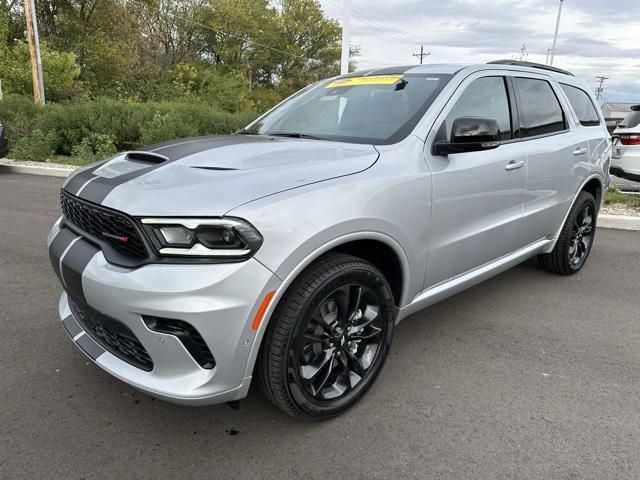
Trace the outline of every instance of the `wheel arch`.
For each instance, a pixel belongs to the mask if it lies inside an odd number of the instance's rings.
[[[245,370],[245,377],[251,377],[262,342],[274,311],[288,289],[297,277],[316,260],[326,254],[332,252],[347,253],[370,262],[380,270],[389,282],[394,294],[394,302],[398,308],[405,300],[410,273],[409,262],[405,252],[399,243],[384,233],[370,231],[343,235],[319,247],[307,256],[285,277],[277,288],[265,312],[254,338],[250,354],[248,358]],[[388,255],[393,254],[391,258],[387,257],[382,261],[374,256],[381,253]],[[394,276],[393,283],[386,274]]]
[[[554,249],[563,227],[570,212],[578,198],[581,192],[585,191],[591,193],[594,197],[596,201],[596,207],[599,211],[604,196],[603,183],[602,177],[594,173],[585,180],[575,194],[574,197],[565,214],[562,221],[553,237],[553,242],[543,250],[543,253],[549,253]]]

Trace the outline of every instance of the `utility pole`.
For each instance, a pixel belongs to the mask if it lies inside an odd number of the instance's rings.
[[[34,0],[25,0],[24,5],[31,62],[32,72],[32,77],[34,96],[34,100],[36,104],[45,105],[44,81],[43,83],[42,63],[40,52],[39,38],[35,6]]]
[[[610,78],[603,75],[601,76],[596,76],[595,78],[599,81],[599,85],[596,91],[597,95],[597,99],[600,99],[604,90],[603,87],[604,82]]]
[[[559,29],[560,22],[562,10],[564,0],[560,0],[559,8],[558,11],[556,24],[554,38],[549,61],[549,65],[552,66],[554,61],[554,57],[557,49],[557,44]]]
[[[342,75],[349,72],[350,37],[351,6],[351,0],[343,0],[342,19],[342,40],[341,63],[340,74]]]
[[[418,53],[411,54],[414,56],[419,58],[420,60],[420,64],[423,64],[423,58],[430,55],[430,52],[424,52],[424,47],[422,44],[419,55]]]

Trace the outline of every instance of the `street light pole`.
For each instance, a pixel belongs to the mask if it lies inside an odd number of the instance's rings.
[[[342,75],[348,73],[349,69],[350,38],[351,5],[351,0],[343,0],[342,19],[342,40],[341,63],[340,74]]]
[[[554,57],[556,52],[560,21],[561,17],[562,9],[564,0],[560,0],[558,11],[556,24],[554,38],[550,56],[549,65],[552,66],[554,61]]]
[[[24,5],[28,38],[32,71],[32,79],[34,95],[34,100],[36,104],[45,105],[45,97],[41,57],[40,50],[38,28],[34,0],[25,0]]]

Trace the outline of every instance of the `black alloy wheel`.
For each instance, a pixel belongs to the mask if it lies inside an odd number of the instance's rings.
[[[593,224],[594,226],[595,213],[591,204],[585,203],[578,213],[573,224],[572,235],[570,239],[570,244],[568,254],[572,267],[577,267],[585,261],[591,247],[594,231]]]
[[[597,212],[596,201],[591,193],[583,191],[578,196],[567,216],[555,246],[550,253],[538,255],[539,264],[545,269],[554,273],[565,275],[575,274],[584,266],[592,248],[596,232]]]
[[[294,368],[306,393],[315,399],[321,401],[333,400],[346,394],[360,383],[381,350],[380,345],[384,340],[386,325],[380,313],[381,306],[378,298],[369,288],[360,284],[349,284],[337,288],[320,301],[302,329],[302,334],[295,338],[289,355],[293,357]]]
[[[256,376],[267,398],[291,416],[313,420],[324,420],[339,414],[357,402],[373,383],[383,365],[391,343],[396,310],[391,289],[386,279],[373,265],[359,258],[344,254],[334,253],[322,257],[310,266],[294,281],[278,304],[263,339],[256,369]]]

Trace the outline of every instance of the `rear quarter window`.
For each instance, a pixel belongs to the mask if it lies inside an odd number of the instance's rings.
[[[593,126],[600,125],[600,119],[593,103],[589,95],[581,89],[567,84],[560,84],[578,118],[579,122],[584,126]]]

